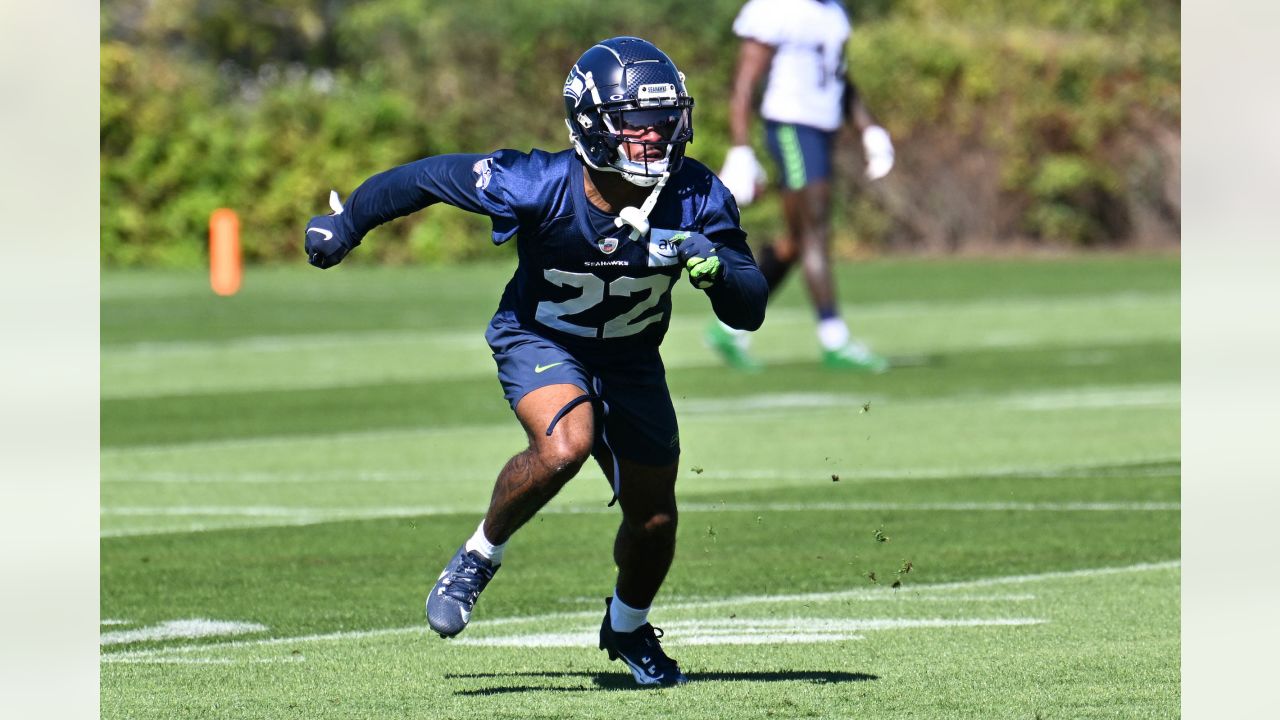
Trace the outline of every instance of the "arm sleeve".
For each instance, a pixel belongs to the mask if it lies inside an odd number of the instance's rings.
[[[724,275],[720,282],[706,290],[716,316],[730,327],[752,331],[758,329],[763,323],[769,291],[767,283],[756,263],[746,240],[746,234],[740,227],[739,212],[733,197],[718,180],[712,179],[712,189],[704,214],[703,233],[718,247],[717,253],[724,267]]]
[[[519,228],[520,219],[513,204],[508,202],[500,181],[494,182],[503,169],[499,164],[503,152],[490,155],[468,154],[452,154],[429,157],[382,172],[367,179],[348,198],[342,216],[347,226],[348,236],[357,244],[375,227],[440,202],[468,211],[489,216],[492,220],[494,244],[499,244],[509,239]]]

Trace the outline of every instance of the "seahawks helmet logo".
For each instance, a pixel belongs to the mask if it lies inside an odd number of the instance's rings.
[[[565,82],[563,90],[563,95],[573,101],[575,105],[580,101],[582,96],[587,88],[587,78],[579,69],[576,64],[571,70]]]

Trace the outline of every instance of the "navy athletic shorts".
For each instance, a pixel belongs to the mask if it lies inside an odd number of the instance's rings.
[[[526,394],[541,387],[564,383],[576,385],[601,399],[597,404],[596,451],[644,465],[665,466],[677,462],[680,450],[676,416],[665,378],[665,369],[656,349],[598,358],[572,352],[554,341],[520,327],[491,325],[486,334],[506,398],[513,410]]]
[[[833,144],[836,133],[802,125],[766,121],[766,143],[770,153],[781,170],[779,180],[781,187],[788,190],[797,190],[808,184],[831,177]]]

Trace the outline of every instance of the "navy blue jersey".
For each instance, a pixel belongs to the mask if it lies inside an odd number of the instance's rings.
[[[516,239],[519,263],[503,294],[491,329],[516,326],[536,332],[570,348],[593,353],[657,348],[668,328],[671,310],[670,291],[682,271],[670,237],[680,231],[702,233],[715,243],[726,273],[708,293],[717,316],[731,326],[754,329],[762,323],[768,288],[749,251],[732,196],[705,166],[688,158],[670,179],[649,216],[651,231],[632,242],[629,227],[616,227],[615,217],[596,208],[586,197],[583,176],[586,167],[571,149],[559,152],[501,150],[488,155],[457,154],[431,157],[373,176],[352,193],[342,216],[352,239],[358,241],[376,225],[440,201],[491,218],[494,244]]]

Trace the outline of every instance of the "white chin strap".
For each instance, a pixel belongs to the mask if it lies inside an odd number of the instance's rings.
[[[615,220],[615,225],[620,228],[626,225],[631,225],[630,240],[634,241],[648,233],[650,226],[648,218],[654,207],[662,190],[670,176],[670,172],[663,172],[656,180],[654,187],[640,208],[629,206],[623,208]]]

